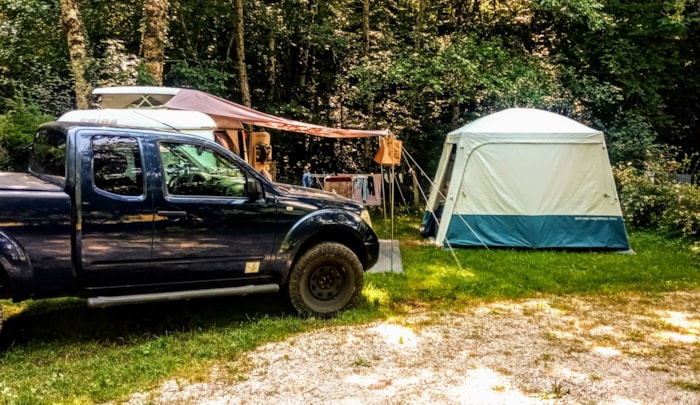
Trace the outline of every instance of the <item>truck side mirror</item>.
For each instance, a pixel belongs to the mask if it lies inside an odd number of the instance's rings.
[[[255,200],[259,199],[262,195],[262,187],[261,183],[254,178],[250,177],[246,179],[246,186],[247,194],[251,200]]]

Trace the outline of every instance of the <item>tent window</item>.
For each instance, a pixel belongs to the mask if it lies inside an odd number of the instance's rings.
[[[450,185],[450,180],[452,177],[453,172],[456,158],[457,145],[453,143],[448,164],[446,169],[445,174],[440,183],[440,192],[442,195],[439,201],[444,201],[447,195]]]

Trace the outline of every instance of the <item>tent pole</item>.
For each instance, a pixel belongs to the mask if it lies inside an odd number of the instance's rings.
[[[392,164],[391,175],[391,233],[391,237],[390,241],[391,245],[391,258],[390,262],[391,270],[394,271],[393,258],[393,250],[394,228],[394,208],[395,188],[394,184],[395,180],[395,165]],[[392,151],[392,158],[394,155],[393,149]]]
[[[380,165],[381,180],[382,188],[382,199],[384,220],[386,221],[387,217],[386,196],[386,192],[384,185],[384,169],[383,171],[384,166]]]

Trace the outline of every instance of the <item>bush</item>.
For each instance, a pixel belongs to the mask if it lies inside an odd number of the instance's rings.
[[[639,169],[631,165],[620,165],[613,170],[619,194],[621,206],[626,222],[635,228],[658,228],[662,217],[667,208],[674,203],[674,194],[672,184],[666,177],[664,172],[655,167],[656,170],[647,170]]]
[[[6,114],[0,115],[0,169],[4,171],[26,171],[28,164],[29,148],[38,125],[53,119],[53,117],[42,113],[37,105],[25,102],[24,98],[20,97],[10,100],[5,100],[8,109]]]
[[[606,136],[609,147],[610,158],[613,163],[626,162],[632,162],[643,165],[649,159],[650,151],[658,155],[666,148],[656,142],[657,135],[649,119],[641,114],[632,112],[620,114],[614,122],[606,125],[601,122],[595,122],[596,126],[603,129]]]
[[[620,198],[621,207],[627,224],[634,228],[643,229],[658,229],[675,236],[700,236],[700,189],[694,184],[676,184],[675,175],[679,167],[679,163],[661,155],[658,159],[646,162],[643,168],[635,167],[631,164],[618,164],[613,170]]]
[[[677,200],[667,208],[661,219],[661,229],[673,235],[692,237],[696,237],[700,236],[700,189],[698,186],[689,184],[677,184],[673,186]]]

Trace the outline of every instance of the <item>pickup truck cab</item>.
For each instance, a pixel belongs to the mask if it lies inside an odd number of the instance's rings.
[[[0,298],[24,299],[63,296],[86,296],[88,305],[94,307],[224,295],[243,295],[287,290],[292,303],[300,313],[325,317],[356,304],[363,288],[364,272],[377,262],[379,245],[364,206],[330,193],[271,182],[236,155],[217,144],[201,137],[175,132],[55,121],[41,126],[36,134],[28,173],[0,173]]]

